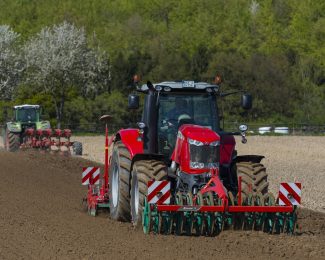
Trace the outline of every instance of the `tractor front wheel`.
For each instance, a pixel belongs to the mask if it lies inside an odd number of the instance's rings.
[[[237,168],[237,177],[241,176],[242,180],[242,194],[246,196],[251,193],[257,193],[259,192],[263,194],[263,195],[267,193],[269,184],[267,180],[267,176],[266,169],[263,164],[259,163],[247,162],[240,162],[236,164]]]
[[[130,190],[129,185],[130,175],[131,161],[131,157],[129,151],[122,142],[119,141],[114,144],[112,157],[110,165],[109,176],[109,183],[110,205],[110,215],[112,219],[120,221],[130,221],[130,207],[129,192]]]
[[[147,195],[148,186],[148,181],[153,180],[159,181],[167,179],[167,167],[163,162],[155,160],[141,160],[134,163],[133,168],[131,175],[131,196],[130,200],[131,212],[131,216],[133,225],[137,228],[141,227],[142,221],[142,213],[144,205],[145,198]]]

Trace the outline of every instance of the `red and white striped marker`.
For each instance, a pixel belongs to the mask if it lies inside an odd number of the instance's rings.
[[[86,185],[93,184],[98,185],[99,183],[100,172],[100,168],[98,167],[85,167],[83,168],[82,177],[82,185]]]
[[[280,184],[279,197],[279,205],[283,206],[300,205],[301,203],[301,183],[282,183]]]
[[[148,182],[148,203],[151,204],[170,204],[170,199],[171,195],[170,190],[170,182],[168,181],[158,181],[152,180]]]

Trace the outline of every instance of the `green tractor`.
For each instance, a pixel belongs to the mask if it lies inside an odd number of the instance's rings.
[[[13,107],[13,117],[12,121],[6,123],[4,131],[4,146],[6,150],[11,151],[17,151],[20,147],[23,142],[24,134],[26,129],[32,128],[36,130],[40,129],[41,130],[50,129],[51,127],[49,121],[40,120],[40,113],[41,109],[39,105],[30,105],[26,104],[24,105],[18,105]]]
[[[30,105],[26,104],[24,105],[18,105],[13,107],[13,120],[5,124],[4,133],[4,148],[8,151],[14,152],[21,148],[34,148],[44,150],[62,151],[66,154],[70,154],[79,156],[82,155],[82,143],[76,141],[72,142],[70,141],[71,135],[71,129],[56,129],[52,130],[49,121],[43,120],[40,119],[41,109],[39,105]]]

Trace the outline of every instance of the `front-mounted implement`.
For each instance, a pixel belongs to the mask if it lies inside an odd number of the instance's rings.
[[[222,128],[219,116],[218,104],[227,96],[241,91],[222,93],[218,84],[211,84],[203,82],[183,81],[179,82],[163,82],[155,84],[149,83],[137,87],[137,91],[145,95],[142,115],[137,128],[122,129],[108,139],[107,124],[108,115],[101,118],[106,121],[105,170],[102,180],[95,183],[90,180],[88,184],[87,207],[90,214],[95,216],[99,208],[108,208],[112,219],[120,221],[131,221],[134,227],[142,227],[145,233],[153,232],[167,234],[171,233],[178,234],[215,235],[227,228],[261,230],[271,233],[294,233],[297,217],[296,207],[300,202],[300,184],[284,183],[281,187],[279,196],[275,197],[268,190],[269,184],[265,167],[261,162],[264,156],[256,155],[237,155],[235,148],[235,135],[241,136],[241,142],[246,143],[247,125],[241,125],[238,132],[227,132]],[[252,97],[245,92],[241,97],[242,109],[249,109],[252,105]],[[129,101],[129,109],[139,109],[139,95],[130,94]],[[88,174],[89,178],[95,180],[96,176]]]
[[[240,176],[238,179],[238,194],[227,192],[220,181],[217,168],[210,171],[212,176],[208,184],[195,195],[191,193],[178,193],[171,195],[170,182],[152,181],[148,183],[148,193],[145,199],[142,220],[143,231],[146,233],[186,235],[201,235],[212,236],[217,235],[225,229],[255,230],[270,233],[283,233],[294,234],[297,223],[297,207],[300,203],[301,191],[301,183],[285,183],[281,184],[280,190],[278,198],[275,198],[272,193],[262,194],[251,191],[247,196],[242,196],[241,191],[242,181]],[[284,186],[294,187],[295,191],[291,189],[292,195],[288,192],[280,193]],[[281,201],[283,197],[286,204]]]

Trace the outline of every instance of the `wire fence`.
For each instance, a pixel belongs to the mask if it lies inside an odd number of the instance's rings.
[[[259,135],[325,135],[325,125],[319,125],[297,124],[266,124],[248,123],[248,133],[254,135],[254,134]],[[60,127],[63,129],[71,129],[73,133],[82,135],[83,134],[104,134],[105,130],[105,125],[102,123],[90,123],[86,124],[64,124]],[[224,122],[221,126],[224,131],[237,131],[241,123],[237,122]],[[119,125],[115,124],[109,125],[109,132],[111,133],[116,132],[120,129],[124,128],[137,128],[136,124],[130,124]],[[0,124],[0,128],[3,129],[5,126]]]

